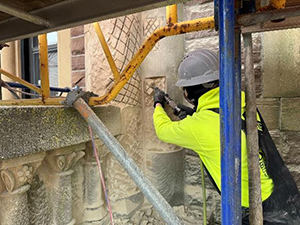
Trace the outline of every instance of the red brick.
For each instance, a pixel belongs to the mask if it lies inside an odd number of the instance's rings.
[[[73,86],[77,85],[81,87],[84,86],[85,86],[85,72],[83,71],[74,71],[73,73],[72,71],[71,82],[72,82],[72,86]]]
[[[71,39],[71,51],[72,55],[78,55],[83,54],[85,53],[84,40],[84,36],[82,36],[75,38]]]
[[[72,71],[80,70],[84,70],[85,68],[85,57],[83,54],[82,56],[72,57]]]
[[[71,29],[71,37],[75,37],[81,35],[85,34],[84,33],[84,26],[83,25],[81,26],[76,27],[72,28]]]

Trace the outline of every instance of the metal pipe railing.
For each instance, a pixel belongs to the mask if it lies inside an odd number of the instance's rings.
[[[235,41],[239,41],[234,37],[239,35],[235,33],[235,11],[234,0],[219,0],[219,27],[220,75],[220,108],[221,154],[221,178],[222,224],[227,225],[241,225],[241,140],[241,102],[240,67],[240,53],[236,54],[235,50],[239,51],[239,49],[235,49]]]
[[[49,21],[48,21],[45,19],[38,16],[33,15],[23,10],[14,8],[4,3],[0,2],[0,11],[18,18],[22,19],[40,26],[49,27]]]
[[[151,183],[142,172],[125,150],[110,132],[102,122],[83,99],[80,98],[74,102],[73,105],[97,134],[100,139],[104,142],[110,151],[116,158],[121,165],[127,172],[135,183],[143,193],[153,205],[158,212],[167,223],[171,225],[178,225],[183,224],[178,218],[174,212],[172,208],[158,191],[159,190],[155,189]]]
[[[12,82],[6,82],[10,87],[15,88],[28,89],[26,88],[29,88],[24,85],[18,83]],[[50,91],[59,92],[70,92],[70,88],[64,88],[54,87],[50,87]],[[35,85],[35,87],[40,88],[40,85]]]
[[[248,170],[249,186],[249,215],[250,225],[263,225],[262,201],[261,194],[261,182],[260,178],[259,155],[258,134],[257,127],[256,94],[255,87],[254,66],[253,62],[252,37],[250,33],[248,34],[243,34],[244,45],[245,51],[245,58],[244,62],[245,72],[246,99],[247,104],[246,107],[246,113],[247,143]]]
[[[14,81],[18,82],[23,85],[32,90],[38,93],[39,94],[43,93],[42,92],[42,90],[34,85],[18,77],[17,76],[10,73],[6,71],[1,68],[0,69],[0,74],[1,74],[13,80]]]

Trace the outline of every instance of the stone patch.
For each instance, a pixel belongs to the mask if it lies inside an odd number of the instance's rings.
[[[262,98],[260,99],[256,99],[257,107],[260,111],[265,122],[269,130],[279,129],[279,120],[280,106],[280,102],[278,98]]]
[[[300,131],[300,98],[282,98],[281,101],[281,122],[280,127],[281,125],[281,130],[294,131]]]

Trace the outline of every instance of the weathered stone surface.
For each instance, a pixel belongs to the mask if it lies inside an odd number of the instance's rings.
[[[189,0],[191,1],[187,1],[187,2],[183,4],[186,6],[195,6],[196,5],[205,3],[213,1],[214,0]]]
[[[295,164],[300,165],[300,153],[299,155],[300,149],[300,132],[294,132],[288,131],[290,132],[281,132],[281,151],[284,161],[288,164]]]
[[[198,5],[193,7],[185,8],[185,14],[184,16],[185,20],[190,20],[202,18],[214,16],[214,6],[213,8],[214,3],[212,2],[209,3],[201,5]]]
[[[276,146],[279,151],[280,153],[281,151],[281,132],[278,130],[269,130],[271,136]]]
[[[212,1],[207,1],[203,4],[195,4],[192,6],[188,6],[184,8],[184,19],[186,20],[190,20],[198,18],[208,17],[209,16],[213,16],[213,14],[212,12],[214,8],[214,2]],[[194,14],[193,16],[193,13],[203,13],[205,14],[201,14],[198,16]],[[206,13],[210,11],[210,14],[208,14]]]
[[[185,11],[184,18],[186,20],[191,20],[208,17],[214,16],[213,3],[213,2],[205,4],[191,7],[186,7],[184,11]],[[211,36],[215,36],[219,34],[214,30],[216,29],[210,29],[212,30],[207,30],[196,32],[188,33],[185,35],[187,40],[193,39],[206,37]]]
[[[298,29],[289,29],[291,30],[279,31],[265,32],[262,37],[263,53],[263,97],[299,97],[300,95],[299,82],[300,84],[300,70],[298,69],[300,64],[300,56],[299,52],[300,44],[299,40],[300,30]]]
[[[281,125],[280,123],[281,130],[298,131],[300,131],[300,98],[282,98],[281,101]]]
[[[72,176],[74,172],[73,167],[85,154],[82,150],[85,149],[85,144],[80,144],[75,146],[52,150],[47,152],[44,160],[42,165],[40,169],[40,176],[45,185],[52,216],[52,224],[68,224],[72,225],[76,222],[73,216],[72,208],[73,203],[72,198],[73,191],[72,186]]]
[[[185,187],[185,205],[189,207],[198,207],[200,208],[199,212],[202,208],[203,204],[203,195],[202,188],[201,186],[187,185]],[[206,189],[206,196],[207,206],[210,211],[214,210],[216,203],[217,200],[220,200],[220,195],[215,191],[210,189]]]
[[[0,224],[11,225],[19,224],[26,225],[30,225],[29,213],[28,202],[27,192],[31,186],[27,185],[26,185],[10,193],[5,193],[0,195]]]
[[[35,176],[33,182],[31,183],[31,187],[28,193],[29,212],[30,224],[34,225],[47,224],[51,224],[52,213],[50,209],[49,203],[46,190],[44,183],[40,180],[38,176]]]
[[[107,185],[111,201],[112,207],[114,212],[116,212],[118,217],[125,218],[130,218],[137,209],[140,208],[143,203],[144,198],[140,191],[135,184],[128,174],[112,154],[108,154],[106,161],[105,172],[107,179]],[[141,138],[141,133],[139,124],[141,119],[139,115],[140,111],[139,107],[126,106],[122,110],[121,121],[120,126],[122,131],[121,134],[116,137],[119,142],[130,156],[141,169],[143,169],[143,164]]]
[[[217,36],[211,36],[213,37],[208,37],[199,39],[191,40],[187,40],[185,43],[185,52],[188,52],[202,48],[211,50],[215,52],[218,52],[219,47],[219,43],[218,38]]]
[[[30,214],[31,213],[29,209],[31,208],[28,201],[30,198],[30,193],[28,199],[28,193],[29,189],[37,170],[41,164],[45,154],[42,152],[37,154],[33,154],[21,158],[17,158],[5,160],[0,161],[0,224],[8,224],[6,225],[21,224],[27,225],[31,224],[35,225],[35,218],[42,215],[36,210],[37,213],[36,217],[31,217]]]
[[[299,163],[296,165],[288,165],[288,168],[296,183],[299,191],[300,189],[300,168]]]
[[[58,107],[18,107],[10,106],[8,107],[0,107],[0,112],[1,116],[0,121],[0,135],[1,139],[0,158],[5,159],[23,156],[32,153],[54,149],[77,144],[90,140],[87,124],[78,112],[74,108]],[[94,107],[94,111],[114,135],[120,134],[121,131],[119,126],[121,117],[120,116],[120,109],[112,106],[106,107]]]
[[[85,188],[84,187],[86,180],[87,177],[85,176],[83,162],[85,161],[81,158],[73,167],[74,174],[73,172],[72,177],[72,211],[73,217],[76,221],[77,224],[82,224],[83,222],[83,216],[84,208],[83,210],[84,202],[84,192]]]
[[[134,213],[142,207],[144,201],[144,197],[142,193],[140,192],[137,193],[132,195],[125,198],[119,199],[115,202],[113,203],[112,208],[114,215],[116,218],[129,219],[134,215]]]
[[[104,36],[106,37],[107,43],[111,51],[112,56],[115,61],[118,71],[123,71],[140,46],[140,39],[141,35],[140,22],[141,14],[133,14],[105,21],[101,21],[101,26]],[[85,25],[85,49],[86,55],[86,88],[102,96],[109,89],[113,83],[113,75],[110,67],[108,63],[92,24]],[[136,106],[140,101],[141,81],[140,74],[140,70],[138,69],[129,81],[120,92],[120,93],[111,104],[122,103]]]
[[[188,185],[198,185],[200,188],[201,184],[201,174],[200,161],[199,156],[186,155],[185,166],[185,183]],[[206,171],[204,171],[205,181],[206,188],[209,189],[215,190],[215,188],[209,178],[206,173]]]
[[[175,84],[177,81],[177,73],[178,67],[184,55],[184,37],[182,34],[181,36],[171,37],[165,38],[159,41],[159,45],[156,51],[151,51],[145,59],[141,67],[141,72],[145,78],[167,77],[167,81],[164,88],[172,98],[176,101],[182,101],[182,93],[180,89],[176,88]],[[143,13],[143,18],[151,19],[154,18],[162,24],[165,24],[165,9],[161,8],[159,9],[151,10]],[[178,11],[178,21],[182,20],[182,10],[179,6]]]
[[[280,102],[278,98],[258,98],[257,100],[256,98],[257,107],[260,111],[265,122],[269,130],[279,129],[279,122],[280,106]]]
[[[146,174],[149,179],[153,184],[160,192],[167,201],[173,206],[183,205],[184,189],[184,151],[183,149],[176,152],[151,152],[147,153],[146,160],[146,169],[147,167]]]

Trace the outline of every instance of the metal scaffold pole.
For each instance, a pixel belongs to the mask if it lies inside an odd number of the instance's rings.
[[[252,39],[251,32],[247,34],[243,34],[244,45],[245,49],[245,75],[246,97],[246,111],[247,143],[247,149],[249,181],[249,219],[251,225],[263,225],[262,201],[261,196],[261,183],[260,179],[259,156],[259,152],[257,124],[256,100],[255,83],[254,71],[252,47]]]
[[[138,187],[147,198],[153,205],[157,211],[168,224],[173,225],[179,225],[183,224],[178,218],[172,208],[159,192],[151,183],[137,166],[132,158],[128,154],[125,150],[115,138],[109,131],[102,122],[82,98],[78,98],[73,104],[73,107],[78,110],[78,111],[92,128],[98,136],[106,145],[110,151],[116,158],[121,165],[127,172]]]
[[[240,35],[239,30],[235,30],[235,0],[219,0],[218,6],[219,8],[219,30],[220,84],[220,103],[221,159],[221,178],[222,224],[225,225],[241,225],[241,139],[241,89],[240,66]]]

